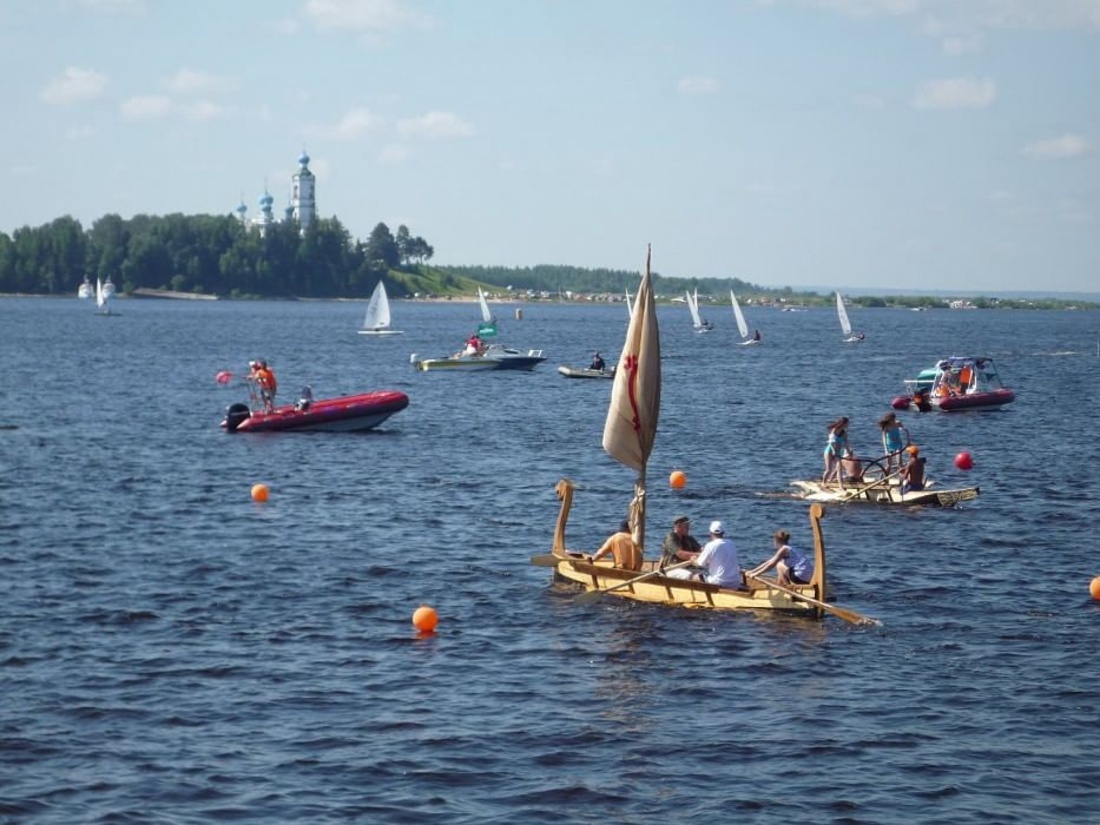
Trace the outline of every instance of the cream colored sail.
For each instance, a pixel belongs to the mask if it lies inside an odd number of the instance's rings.
[[[650,270],[651,252],[647,247],[646,265],[635,299],[625,341],[617,367],[602,442],[604,450],[617,461],[638,472],[631,509],[631,522],[635,541],[644,551],[646,467],[654,442],[659,418],[661,386],[660,341]]]

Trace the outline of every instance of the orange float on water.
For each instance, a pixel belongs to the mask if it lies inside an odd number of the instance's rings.
[[[669,481],[670,486],[675,489],[681,489],[686,486],[687,479],[685,473],[676,469],[670,474]]]
[[[262,502],[267,502],[269,495],[269,489],[265,484],[257,483],[251,487],[251,497],[253,501]]]
[[[1092,579],[1089,586],[1090,595],[1095,599],[1100,600],[1100,575]]]
[[[419,630],[424,633],[433,633],[438,624],[438,615],[434,608],[426,605],[421,605],[414,613],[412,617],[412,624]]]

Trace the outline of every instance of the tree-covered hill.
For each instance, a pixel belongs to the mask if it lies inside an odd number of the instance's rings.
[[[337,218],[316,219],[304,231],[292,218],[264,226],[246,225],[233,215],[137,215],[127,220],[111,213],[98,219],[87,229],[69,215],[38,227],[23,227],[8,235],[0,232],[0,294],[75,295],[83,279],[110,278],[124,295],[139,290],[158,290],[236,298],[366,298],[380,279],[394,298],[474,295],[479,287],[528,299],[569,300],[616,299],[638,284],[639,272],[552,265],[512,268],[476,266],[430,266],[435,249],[402,224],[395,234],[380,222],[365,242],[353,238]],[[785,288],[763,288],[738,279],[666,277],[655,272],[654,288],[665,301],[696,289],[702,299],[726,304],[732,288],[743,302],[827,306],[831,295]],[[851,303],[862,306],[942,307],[948,303],[942,296],[855,297]],[[1082,302],[972,298],[973,306],[1009,308],[1096,306]]]

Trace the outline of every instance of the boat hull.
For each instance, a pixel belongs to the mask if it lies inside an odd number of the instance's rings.
[[[930,399],[930,403],[935,407],[944,411],[997,407],[1013,402],[1016,396],[1012,390],[1005,388],[999,390],[950,396],[939,398],[933,395]]]
[[[624,599],[682,607],[727,610],[771,610],[815,618],[822,618],[821,608],[795,598],[777,589],[759,586],[743,591],[732,590],[699,581],[692,581],[657,575],[610,592],[606,595]],[[641,571],[631,571],[615,567],[608,562],[592,562],[582,555],[568,554],[561,558],[554,570],[556,581],[582,585],[589,590],[601,590],[616,586],[656,569],[654,561],[647,562]],[[790,589],[810,598],[821,599],[815,585],[790,585]]]
[[[498,352],[491,352],[485,355],[461,355],[432,359],[412,359],[413,368],[423,371],[471,371],[504,370],[530,371],[547,359],[540,350],[529,350],[526,354],[516,350],[504,349]]]
[[[359,329],[357,334],[364,335],[386,336],[403,334],[403,330],[396,330],[386,328],[388,329]]]
[[[586,379],[614,379],[614,370],[597,370],[586,368],[577,368],[564,366],[558,366],[558,372],[565,377],[569,378]]]
[[[235,417],[233,406],[220,425],[229,432],[264,432],[287,431],[354,432],[373,429],[408,406],[409,397],[400,391],[385,390],[311,402],[307,409],[298,409],[296,405],[287,405],[277,408],[273,412],[251,411],[244,405],[234,405],[240,415]]]
[[[980,488],[930,489],[902,493],[899,484],[884,484],[863,489],[858,485],[850,485],[844,490],[812,480],[795,480],[790,483],[797,488],[796,496],[805,500],[836,504],[859,503],[900,506],[935,506],[948,507],[979,497]]]

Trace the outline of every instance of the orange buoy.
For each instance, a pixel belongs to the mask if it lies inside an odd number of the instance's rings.
[[[253,501],[260,502],[266,502],[269,497],[269,489],[265,484],[257,483],[252,486],[251,491],[251,497]]]
[[[438,615],[435,609],[427,605],[423,605],[415,610],[412,619],[412,624],[423,633],[433,633],[438,624]]]
[[[1100,601],[1100,575],[1092,579],[1089,586],[1090,593],[1093,598]]]
[[[685,473],[676,469],[670,474],[669,481],[670,486],[674,489],[681,489],[685,487],[687,480]]]

